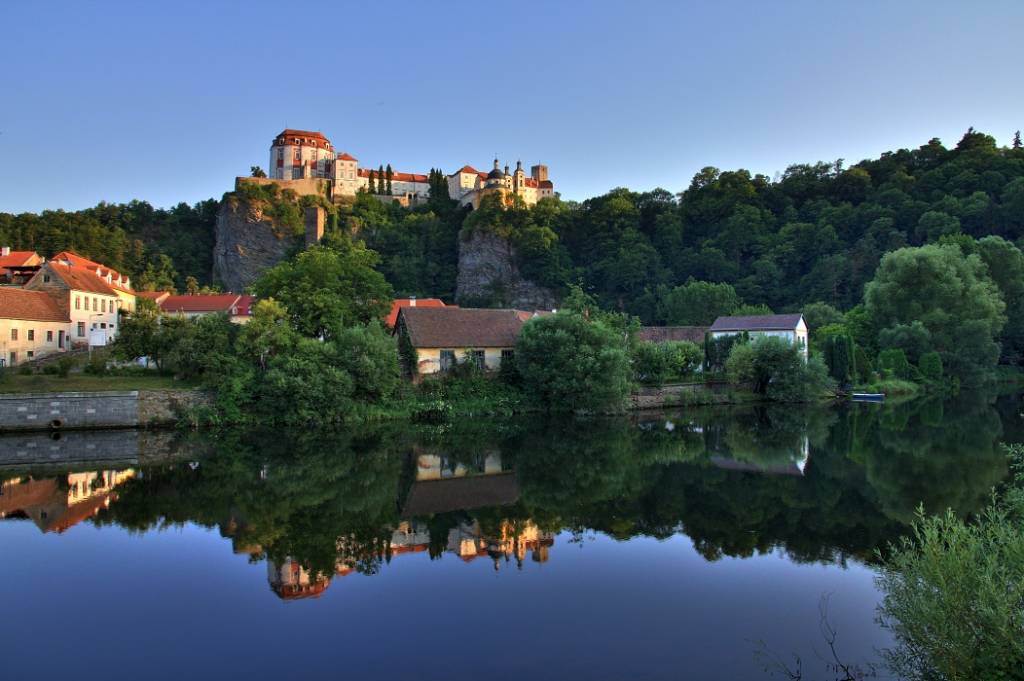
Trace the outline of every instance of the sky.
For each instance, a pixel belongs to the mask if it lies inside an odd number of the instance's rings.
[[[466,163],[485,170],[497,153],[503,163],[545,163],[562,198],[580,200],[617,188],[682,190],[705,165],[775,175],[793,163],[846,159],[847,165],[892,149],[917,147],[936,136],[952,147],[970,125],[1008,145],[1015,130],[1023,128],[1024,2],[885,1],[623,2],[373,2],[86,2],[0,2],[0,213],[83,208],[99,203],[141,199],[162,207],[219,196],[253,165],[268,166],[270,140],[285,127],[318,130],[370,168],[389,163],[401,172],[453,171]]]

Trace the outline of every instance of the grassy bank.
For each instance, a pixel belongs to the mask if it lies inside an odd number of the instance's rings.
[[[99,376],[87,374],[71,374],[65,378],[53,375],[37,374],[28,375],[10,374],[0,380],[0,393],[10,394],[48,392],[76,392],[181,389],[188,389],[198,387],[195,383],[176,380],[171,376],[153,375]]]

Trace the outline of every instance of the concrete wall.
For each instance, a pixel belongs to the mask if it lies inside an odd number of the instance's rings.
[[[181,390],[156,390],[152,391],[67,392],[59,393],[0,394],[0,432],[24,430],[115,428],[135,428],[175,423],[183,412],[192,407],[208,403],[208,397],[199,391]]]

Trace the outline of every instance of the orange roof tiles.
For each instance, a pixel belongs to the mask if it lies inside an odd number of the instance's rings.
[[[51,258],[51,263],[55,262],[59,263],[63,262],[68,263],[73,267],[87,270],[96,277],[102,279],[106,284],[106,278],[109,273],[112,281],[107,285],[112,288],[124,291],[130,293],[135,293],[129,286],[118,284],[119,279],[128,280],[128,277],[124,277],[117,271],[108,267],[72,252],[68,251],[62,251]]]
[[[429,307],[434,308],[441,307],[445,307],[444,301],[434,298],[412,299],[407,298],[405,299],[394,299],[391,308],[384,322],[388,328],[393,328],[397,318],[400,309],[406,307]]]
[[[50,295],[42,291],[28,290],[18,288],[0,287],[0,318],[39,321],[62,322],[71,322],[67,312],[61,309]]]
[[[337,159],[344,161],[357,161],[357,159],[351,155],[346,152],[341,152],[343,153],[338,154]]]
[[[52,261],[45,268],[35,275],[34,279],[41,276],[44,271],[49,271],[61,279],[70,289],[103,295],[116,296],[116,291],[91,270],[80,267],[71,266]]]
[[[6,267],[18,267],[29,266],[41,262],[41,257],[34,251],[10,251],[8,255],[0,255],[0,276],[7,273]]]
[[[170,296],[159,303],[161,309],[168,313],[201,313],[220,312],[231,313],[242,296],[232,293],[225,294],[201,295],[180,295]]]
[[[428,175],[408,173],[393,171],[392,176],[392,181],[418,182],[423,183],[428,183]],[[372,169],[360,168],[358,171],[358,177],[369,177],[370,173],[373,172],[375,179],[378,174],[377,170]]]

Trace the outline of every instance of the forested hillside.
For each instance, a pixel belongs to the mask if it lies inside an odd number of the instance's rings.
[[[865,283],[871,279],[883,253],[909,245],[918,245],[959,233],[971,236],[998,235],[1016,243],[1024,233],[1024,150],[1017,135],[1012,146],[999,148],[993,137],[971,130],[950,150],[935,139],[915,150],[898,150],[844,169],[843,162],[792,165],[776,180],[744,170],[725,171],[705,167],[679,196],[663,190],[639,193],[620,188],[578,204],[553,202],[501,214],[486,207],[467,220],[467,226],[487,225],[509,235],[520,248],[524,270],[550,287],[580,281],[606,306],[634,313],[646,322],[698,323],[672,314],[673,288],[691,279],[731,284],[744,303],[766,305],[777,311],[821,301],[846,310],[861,301]]]
[[[127,204],[101,203],[92,208],[78,211],[48,210],[38,214],[26,213],[18,214],[0,213],[0,244],[18,249],[35,250],[48,257],[63,250],[71,250],[133,276],[137,287],[151,285],[163,288],[172,282],[178,289],[183,288],[186,276],[193,276],[203,284],[211,281],[214,229],[219,202],[212,198],[192,205],[181,203],[171,209],[158,209],[143,201],[133,201]]]
[[[399,295],[453,297],[458,263],[458,237],[476,229],[491,229],[514,243],[524,275],[560,293],[578,282],[606,307],[634,313],[647,323],[698,323],[687,310],[685,283],[689,280],[730,284],[738,301],[779,311],[821,301],[844,311],[858,303],[883,254],[907,245],[918,245],[959,233],[971,236],[998,235],[1016,243],[1024,233],[1024,153],[1018,135],[1010,147],[1000,147],[992,137],[970,129],[952,150],[935,139],[915,150],[899,150],[845,168],[843,161],[789,166],[776,180],[742,170],[703,169],[679,195],[661,189],[642,193],[619,188],[580,203],[554,200],[503,210],[490,200],[468,216],[444,196],[412,211],[362,196],[332,217],[332,224],[361,237],[382,256],[380,268]],[[156,210],[146,202],[100,206],[76,212],[45,211],[41,214],[0,214],[0,244],[35,249],[48,256],[66,247],[135,275],[143,285],[174,280],[180,289],[187,275],[210,284],[216,201]]]

